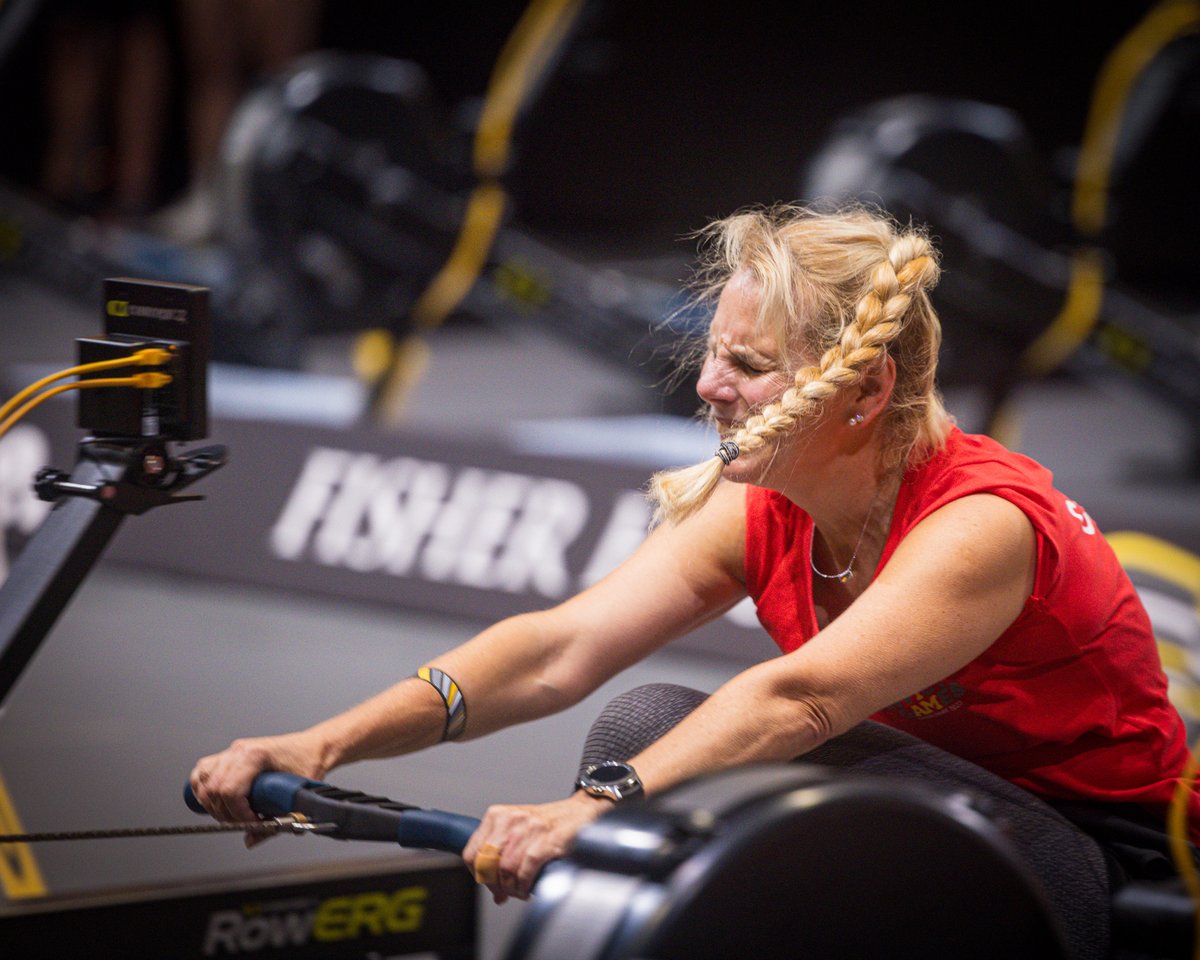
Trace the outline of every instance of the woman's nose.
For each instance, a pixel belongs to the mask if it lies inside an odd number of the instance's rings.
[[[728,369],[709,354],[702,367],[696,386],[697,393],[702,400],[710,404],[727,404],[736,400],[737,396],[736,391],[728,377]]]

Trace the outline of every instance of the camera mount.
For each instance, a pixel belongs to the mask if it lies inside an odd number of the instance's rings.
[[[92,433],[79,442],[76,464],[70,473],[48,467],[38,472],[33,485],[38,497],[56,505],[18,556],[0,590],[0,707],[50,629],[127,515],[140,515],[158,506],[204,499],[196,495],[180,496],[179,492],[225,464],[227,448],[214,445],[175,455],[171,450],[171,441],[199,439],[207,432],[207,367],[209,352],[208,290],[187,285],[122,279],[105,281],[105,332],[103,338],[78,340],[81,364],[108,361],[153,346],[166,351],[168,383],[156,389],[99,386],[79,391],[78,423]]]

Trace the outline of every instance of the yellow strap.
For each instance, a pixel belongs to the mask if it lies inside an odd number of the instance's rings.
[[[431,350],[419,335],[411,334],[398,343],[388,331],[383,331],[388,341],[388,366],[373,379],[376,384],[376,397],[373,405],[380,423],[395,425],[401,420],[406,400],[413,387],[420,381],[430,363]]]
[[[1070,281],[1065,301],[1059,313],[1051,323],[1026,349],[1021,357],[1019,370],[1022,376],[1042,376],[1052,371],[1070,356],[1089,336],[1099,319],[1102,305],[1105,279],[1102,259],[1098,251],[1091,248],[1081,248],[1072,255]]]
[[[419,328],[428,329],[436,327],[462,302],[482,270],[500,224],[506,200],[505,192],[497,183],[480,183],[471,193],[460,234],[449,259],[418,300],[413,309],[414,324]]]
[[[1195,0],[1166,0],[1157,6],[1116,46],[1105,61],[1095,83],[1077,166],[1072,201],[1072,218],[1078,232],[1085,237],[1096,237],[1106,224],[1113,158],[1131,90],[1139,77],[1166,45],[1188,33],[1200,29],[1200,3]],[[1058,367],[1087,339],[1099,320],[1103,298],[1104,274],[1099,252],[1085,247],[1076,252],[1072,259],[1070,282],[1062,309],[1040,336],[1025,350],[1019,363],[1024,376],[1043,376]]]
[[[522,102],[567,33],[582,4],[582,0],[533,0],[523,13],[502,50],[490,78],[474,140],[473,158],[474,170],[480,181],[470,196],[458,239],[448,260],[418,300],[413,311],[417,327],[428,329],[439,325],[459,305],[482,270],[499,227],[506,204],[506,194],[497,179],[506,172],[513,130]]]
[[[1090,236],[1097,235],[1106,223],[1109,184],[1113,158],[1130,91],[1140,75],[1165,46],[1187,33],[1200,29],[1200,4],[1191,0],[1166,0],[1153,9],[1114,49],[1101,68],[1094,90],[1078,162],[1072,208],[1073,219],[1079,231]]]
[[[476,174],[484,178],[500,176],[506,171],[513,127],[521,106],[534,82],[540,75],[569,30],[582,5],[582,0],[533,0],[525,10],[501,52],[491,76],[474,142],[474,161]]]
[[[499,179],[507,169],[514,126],[521,106],[581,10],[583,0],[531,0],[505,44],[491,74],[473,144],[473,167],[479,182],[471,194],[458,237],[449,258],[422,293],[413,308],[413,322],[419,332],[436,328],[460,305],[483,270],[502,221],[508,199]],[[390,364],[381,372],[376,397],[376,410],[392,421],[397,418],[406,393],[426,366],[427,352],[414,345],[412,337],[390,350]],[[377,331],[369,331],[364,337],[377,338]]]

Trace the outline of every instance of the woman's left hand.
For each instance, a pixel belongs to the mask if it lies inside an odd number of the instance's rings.
[[[496,904],[505,902],[510,896],[526,900],[542,868],[546,863],[569,853],[578,830],[613,808],[609,801],[578,793],[566,799],[537,805],[495,805],[490,807],[462,853],[463,859],[479,881],[484,883],[492,893]]]

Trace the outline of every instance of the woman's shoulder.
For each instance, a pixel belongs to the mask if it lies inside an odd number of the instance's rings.
[[[1011,450],[987,435],[965,433],[955,426],[939,450],[911,466],[904,477],[906,487],[930,492],[961,489],[963,496],[968,492],[986,492],[991,489],[1018,488],[1049,491],[1053,484],[1053,472],[1031,458]]]

